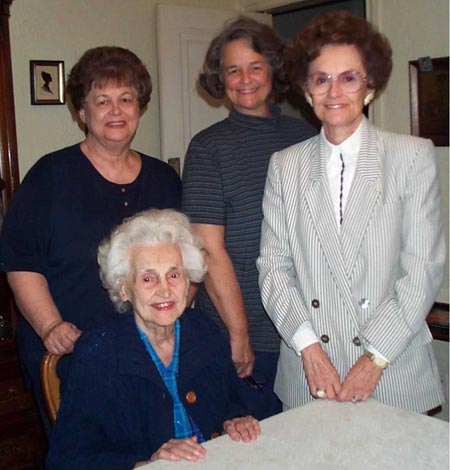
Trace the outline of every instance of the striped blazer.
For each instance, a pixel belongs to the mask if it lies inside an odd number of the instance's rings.
[[[342,380],[369,343],[392,362],[385,371],[373,394],[374,398],[386,404],[419,412],[426,411],[440,404],[444,399],[431,343],[432,338],[425,319],[441,285],[445,255],[445,244],[440,217],[440,200],[434,147],[429,140],[377,130],[364,116],[362,127],[362,143],[340,233],[337,229],[327,181],[324,143],[320,135],[276,153],[271,158],[264,194],[261,251],[257,262],[263,303],[282,338],[275,390],[282,401],[291,408],[312,401],[300,358],[293,349],[292,339],[299,326],[306,320],[310,321]]]

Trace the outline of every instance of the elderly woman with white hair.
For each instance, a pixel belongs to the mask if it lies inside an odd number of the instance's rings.
[[[127,220],[113,231],[111,237],[100,245],[98,252],[101,279],[120,315],[101,328],[84,333],[77,343],[69,376],[51,438],[47,469],[125,469],[139,466],[158,459],[195,461],[205,457],[206,452],[201,443],[224,432],[234,440],[250,441],[258,437],[260,430],[257,420],[247,415],[239,401],[237,391],[237,375],[232,362],[229,346],[214,324],[198,310],[185,308],[190,281],[200,282],[206,270],[199,240],[192,234],[187,216],[169,209],[142,212]]]

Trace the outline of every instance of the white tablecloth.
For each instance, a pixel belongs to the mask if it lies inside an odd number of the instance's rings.
[[[226,435],[203,444],[207,450],[206,459],[195,463],[159,461],[143,466],[143,470],[175,469],[206,470],[335,470],[340,469],[375,470],[440,470],[449,468],[449,426],[447,422],[383,405],[373,400],[356,404],[322,400],[316,400],[308,405],[282,413],[261,422],[261,436],[251,443],[234,442]]]

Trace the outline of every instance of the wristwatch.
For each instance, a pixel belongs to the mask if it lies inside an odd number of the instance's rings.
[[[387,368],[389,366],[389,362],[386,360],[368,351],[365,351],[364,354],[366,356],[370,359],[374,366],[383,369]]]

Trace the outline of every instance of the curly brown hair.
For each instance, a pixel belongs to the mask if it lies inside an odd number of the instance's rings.
[[[216,37],[212,41],[207,52],[204,64],[204,72],[200,74],[199,81],[203,88],[214,98],[222,99],[225,95],[225,89],[222,77],[223,70],[222,61],[222,56],[224,47],[233,40],[245,40],[256,53],[263,55],[271,67],[272,71],[272,89],[271,96],[278,96],[284,93],[288,88],[287,78],[285,73],[283,60],[284,44],[277,36],[271,27],[248,17],[241,16],[236,19],[226,24],[224,30]]]
[[[322,48],[328,45],[354,45],[358,50],[367,73],[367,78],[368,87],[378,92],[386,86],[392,70],[392,50],[387,38],[383,35],[370,23],[365,19],[343,10],[336,12],[328,12],[318,16],[309,22],[305,29],[299,32],[285,51],[285,64],[290,85],[299,91],[303,91],[307,78],[310,64],[320,55]]]
[[[73,107],[77,112],[82,108],[85,99],[93,86],[104,86],[108,81],[112,81],[118,84],[132,87],[136,90],[140,109],[144,108],[149,102],[152,89],[152,84],[150,75],[142,61],[132,52],[124,48],[113,46],[102,46],[87,50],[73,67],[69,75],[66,87],[66,91],[71,101]]]

